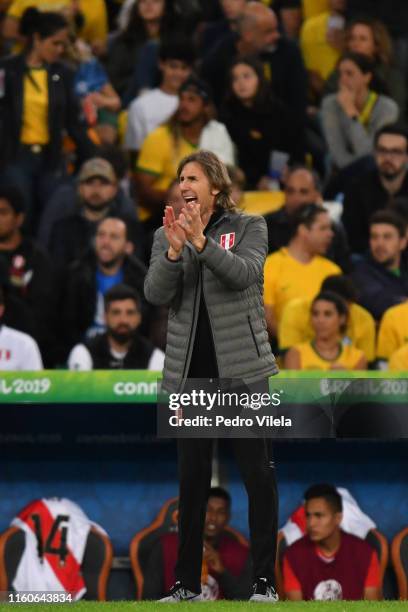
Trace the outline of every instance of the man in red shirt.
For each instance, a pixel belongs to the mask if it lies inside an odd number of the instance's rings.
[[[247,599],[251,590],[251,566],[248,547],[244,542],[228,534],[226,530],[231,514],[231,498],[228,492],[220,487],[212,487],[209,493],[204,530],[204,543],[203,560],[201,574],[201,584],[203,599],[207,600],[224,599]],[[154,546],[149,558],[145,574],[143,594],[143,599],[157,599],[167,592],[174,583],[175,577],[174,571],[177,559],[178,539],[178,532],[168,532],[160,537],[159,542]]]
[[[323,484],[310,487],[305,494],[306,535],[287,548],[284,555],[283,566],[284,589],[288,600],[357,600],[361,599],[378,600],[380,596],[381,583],[379,562],[375,551],[367,542],[340,529],[342,517],[342,498],[333,486]]]

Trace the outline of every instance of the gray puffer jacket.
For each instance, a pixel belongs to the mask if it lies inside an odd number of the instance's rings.
[[[146,299],[154,305],[169,305],[169,315],[166,354],[163,377],[163,388],[171,392],[182,388],[188,372],[194,342],[202,287],[211,327],[219,375],[220,379],[240,379],[250,383],[277,373],[278,369],[269,344],[264,315],[263,294],[263,267],[267,252],[267,228],[264,218],[227,211],[208,230],[206,247],[199,254],[191,244],[186,243],[181,259],[175,262],[168,259],[166,254],[169,246],[162,227],[155,234],[150,264],[144,287]],[[223,234],[233,234],[234,244],[228,251],[221,244]]]

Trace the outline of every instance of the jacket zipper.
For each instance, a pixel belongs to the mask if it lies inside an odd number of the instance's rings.
[[[183,386],[187,376],[187,374],[191,359],[191,353],[190,348],[193,335],[193,329],[196,328],[197,323],[198,311],[196,311],[197,297],[200,292],[197,290],[202,288],[203,293],[203,297],[207,307],[207,304],[205,300],[204,289],[204,283],[202,269],[202,265],[200,262],[199,267],[199,277],[195,292],[193,308],[193,318],[192,325],[190,331],[189,339],[186,354],[186,358],[185,365],[182,377],[182,386]],[[213,336],[213,340],[214,350],[216,361],[218,373],[219,374],[218,364],[215,346],[213,330],[211,320],[207,308],[208,318],[210,323],[211,331]],[[225,213],[223,214],[214,226],[218,225],[220,221],[224,219]]]
[[[248,321],[249,326],[253,340],[258,356],[259,357],[261,357],[260,353],[256,340],[250,317],[250,315],[247,315]]]
[[[199,289],[202,281],[201,276],[201,266],[200,264],[198,283],[197,281],[195,292],[193,307],[193,317],[189,337],[187,348],[186,355],[185,365],[182,377],[181,385],[183,388],[185,380],[187,379],[187,374],[191,359],[191,353],[190,349],[192,341],[193,333],[197,325],[198,312],[196,307],[197,305],[197,297],[199,293]]]
[[[211,331],[213,347],[214,347],[214,352],[217,370],[218,375],[220,378],[220,372],[218,363],[216,347],[215,344],[213,327],[211,319],[206,300],[204,286],[205,286],[204,281],[204,274],[201,268],[202,276],[202,286],[203,298],[206,308]]]

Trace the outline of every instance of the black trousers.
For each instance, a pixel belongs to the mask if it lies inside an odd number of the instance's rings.
[[[207,503],[211,480],[213,439],[178,439],[179,496],[179,542],[178,559],[176,567],[176,579],[181,581],[184,586],[196,593],[201,593],[201,571],[203,548],[203,534]],[[236,438],[230,440],[248,494],[250,539],[254,578],[266,577],[273,585],[277,540],[278,498],[270,439],[262,438]]]

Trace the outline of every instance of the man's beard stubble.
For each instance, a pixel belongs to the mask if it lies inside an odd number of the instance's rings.
[[[108,335],[112,337],[118,344],[124,345],[129,343],[135,338],[137,329],[128,328],[127,332],[119,332],[112,328],[107,328]]]
[[[392,181],[396,179],[406,172],[407,169],[405,165],[401,168],[393,171],[382,170],[384,169],[379,168],[379,173],[382,178],[388,181]]]
[[[111,207],[114,201],[113,199],[106,200],[104,201],[99,201],[98,203],[94,203],[87,200],[82,199],[82,204],[84,208],[89,210],[92,212],[101,212],[105,211],[107,213]]]

